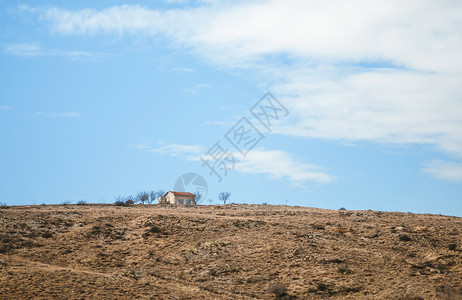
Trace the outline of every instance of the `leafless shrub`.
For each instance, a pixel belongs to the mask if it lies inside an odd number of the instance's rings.
[[[318,283],[317,286],[317,290],[320,291],[325,291],[331,289],[328,287],[330,286],[326,284],[321,282],[322,283]]]
[[[194,193],[195,197],[195,204],[198,205],[203,201],[203,194],[197,191],[198,192]]]
[[[162,197],[167,193],[163,190],[158,190],[157,193],[157,197]]]
[[[114,205],[117,206],[128,206],[127,202],[126,204],[126,198],[124,196],[120,196],[120,195],[115,198],[115,200]]]
[[[77,203],[77,205],[87,205],[87,202],[84,200],[79,200]]]
[[[72,204],[72,201],[70,200],[66,200],[62,202],[61,205],[68,205]]]
[[[54,235],[50,232],[48,231],[44,233],[43,232],[42,237],[47,239],[52,237]]]
[[[154,225],[150,227],[149,232],[154,233],[161,233],[162,231],[160,228]]]
[[[219,193],[218,197],[219,201],[223,202],[223,203],[225,206],[228,200],[231,195],[231,193],[227,192],[223,192]]]
[[[128,195],[130,196],[125,197],[125,201],[127,204],[131,204],[130,205],[135,203],[136,202],[136,198],[132,197],[134,196]]]
[[[462,299],[462,293],[460,290],[458,291],[454,288],[451,286],[442,286],[437,289],[439,299],[448,300],[453,300]]]
[[[352,274],[352,271],[349,269],[345,267],[339,267],[338,270],[339,273],[347,275],[350,274]]]
[[[138,202],[142,202],[140,203],[144,204],[149,201],[150,197],[150,194],[147,192],[139,192],[136,197],[135,200]]]
[[[280,298],[287,294],[287,288],[284,286],[278,283],[272,283],[268,285],[267,291],[268,293],[273,294],[276,298]]]
[[[402,241],[411,241],[411,237],[410,236],[405,234],[401,234],[400,236],[399,234],[399,240]]]
[[[141,270],[135,269],[128,269],[122,273],[122,276],[130,278],[136,280],[141,279],[143,275]]]
[[[148,199],[149,204],[155,203],[155,202],[157,198],[157,192],[153,191],[150,191],[149,196],[149,201]]]
[[[423,298],[419,296],[410,295],[406,295],[403,297],[398,299],[401,300],[424,300]]]

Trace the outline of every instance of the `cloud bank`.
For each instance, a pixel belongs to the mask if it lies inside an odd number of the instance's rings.
[[[302,187],[311,182],[320,183],[329,183],[336,179],[327,173],[319,166],[312,164],[303,163],[285,151],[277,150],[269,150],[260,148],[251,150],[245,158],[239,153],[232,153],[236,160],[235,169],[228,171],[231,172],[236,171],[249,174],[264,174],[273,180],[287,179],[294,186]],[[134,146],[141,150],[192,161],[201,161],[201,156],[204,156],[204,147],[197,145],[186,145],[172,144],[159,147],[154,147],[147,144],[140,144]]]
[[[288,107],[292,113],[287,123],[274,130],[280,134],[341,140],[408,144],[429,144],[456,160],[462,159],[462,42],[462,1],[368,1],[274,0],[241,2],[215,1],[184,9],[156,10],[134,5],[114,6],[103,10],[86,9],[73,11],[56,8],[38,9],[41,20],[49,23],[53,33],[64,35],[96,36],[101,35],[142,35],[164,37],[174,47],[180,47],[225,68],[244,68],[254,71]],[[426,172],[441,179],[437,172]],[[454,167],[462,169],[458,162]]]

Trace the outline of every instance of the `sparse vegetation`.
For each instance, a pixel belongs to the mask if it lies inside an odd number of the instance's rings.
[[[87,205],[87,202],[84,200],[79,200],[77,203],[77,205]]]
[[[7,204],[5,203],[1,203],[0,201],[0,209],[4,209],[8,208]]]
[[[203,198],[203,194],[197,191],[198,192],[194,193],[195,197],[195,203],[196,205],[200,205],[201,201],[202,203]]]
[[[43,232],[42,237],[47,239],[52,237],[53,236],[51,232],[48,231],[44,233]]]
[[[114,203],[115,206],[126,206],[125,201],[121,200],[116,200]]]
[[[132,203],[134,202],[130,199],[127,200],[127,198],[123,196],[117,196],[115,199],[114,205],[117,206],[125,206],[123,207],[130,205],[126,202],[131,201],[132,201]]]
[[[156,191],[151,191],[150,196],[150,204],[153,203],[155,204],[157,200],[159,197],[163,197],[165,195],[165,191],[163,190],[160,190]]]
[[[129,269],[125,271],[120,275],[136,280],[139,280],[143,275],[141,270],[135,269]]]
[[[411,295],[405,295],[405,296],[398,299],[399,300],[423,300],[425,299],[419,296]]]
[[[440,286],[437,290],[439,298],[439,299],[446,300],[457,300],[462,299],[462,294],[461,290],[457,291],[456,289],[451,286],[446,285],[444,286]]]
[[[349,269],[345,267],[339,267],[338,270],[339,273],[347,275],[350,274],[352,274],[352,271]]]
[[[150,194],[147,192],[139,192],[136,197],[136,201],[134,202],[141,202],[139,203],[144,204],[149,201],[150,197]]]
[[[459,279],[462,275],[462,258],[459,254],[460,245],[449,251],[450,244],[456,244],[462,232],[461,218],[384,212],[379,217],[375,212],[357,211],[340,214],[335,210],[275,205],[235,205],[187,207],[138,205],[127,209],[104,204],[94,204],[90,209],[75,205],[65,209],[51,205],[46,208],[35,206],[0,211],[0,294],[12,299],[21,298],[53,299],[58,288],[64,295],[75,293],[85,299],[116,292],[115,298],[142,298],[147,295],[154,299],[170,298],[181,299],[360,299],[369,297],[380,299],[460,299]],[[114,199],[125,207],[128,197],[119,196]],[[408,235],[412,242],[401,242],[398,237],[403,234]],[[379,261],[368,253],[374,252],[388,259]],[[378,227],[380,231],[379,238],[372,238],[377,232]],[[178,281],[186,283],[179,290]],[[25,287],[19,291],[18,285]]]
[[[149,204],[155,203],[153,204],[155,204],[158,197],[158,193],[154,191],[150,191],[149,196]]]
[[[128,205],[134,205],[132,204],[136,203],[136,198],[132,197],[134,196],[128,195],[130,196],[125,197],[125,203]]]
[[[72,204],[72,201],[70,200],[66,200],[62,202],[61,205],[68,205]]]
[[[406,234],[402,234],[398,236],[400,241],[411,241],[411,237],[408,235]]]
[[[158,227],[154,225],[149,228],[149,232],[154,233],[161,233],[161,229]]]
[[[268,286],[267,291],[268,293],[273,294],[276,298],[280,298],[287,294],[287,288],[284,286],[278,283],[272,283]]]

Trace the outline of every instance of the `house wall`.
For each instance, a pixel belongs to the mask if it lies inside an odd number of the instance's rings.
[[[188,199],[192,200],[191,201],[191,205],[195,205],[194,196],[176,196],[172,193],[168,192],[165,197],[165,199],[169,202],[167,203],[174,204],[178,204],[178,200],[180,199],[184,199],[185,201]]]
[[[186,200],[191,200],[191,205],[195,205],[194,196],[174,196],[176,197],[175,202],[176,200],[175,204],[178,204],[178,200],[180,199],[184,199],[184,205],[186,204]]]
[[[168,202],[168,203],[172,204],[176,204],[175,199],[176,201],[175,196],[173,193],[168,192],[165,197]]]

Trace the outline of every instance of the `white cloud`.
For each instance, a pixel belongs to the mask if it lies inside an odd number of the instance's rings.
[[[197,84],[190,88],[184,89],[185,92],[192,94],[197,94],[202,91],[211,87],[210,84],[203,83],[201,84]]]
[[[12,44],[5,47],[4,48],[4,53],[15,56],[34,56],[43,55],[42,49],[36,44]]]
[[[0,110],[10,110],[13,108],[11,106],[7,105],[0,105]]]
[[[50,8],[42,11],[41,18],[52,22],[53,30],[58,33],[63,34],[86,34],[109,33],[115,33],[119,34],[130,33],[158,34],[167,31],[168,23],[172,23],[173,19],[168,20],[168,13],[147,9],[143,7],[134,5],[124,5],[120,6],[114,6],[100,11],[93,9],[85,9],[78,11],[72,11],[56,8]]]
[[[134,5],[114,6],[103,10],[87,9],[75,11],[53,8],[42,10],[41,18],[51,21],[53,30],[62,34],[130,33],[135,34],[164,34],[199,49],[207,57],[222,60],[237,59],[244,61],[264,55],[285,53],[294,57],[322,60],[347,61],[374,61],[381,60],[419,70],[452,71],[459,72],[462,61],[460,51],[462,44],[459,17],[462,13],[462,3],[455,1],[363,1],[336,1],[275,0],[271,1],[236,2],[234,5],[227,2],[202,7],[161,11]]]
[[[264,174],[269,176],[272,180],[282,179],[286,179],[296,186],[303,186],[310,182],[323,183],[328,183],[334,180],[334,177],[323,171],[321,167],[313,164],[309,164],[301,162],[285,151],[277,150],[268,150],[259,148],[251,151],[244,157],[238,153],[232,153],[237,162],[236,162],[234,171],[252,174]],[[152,152],[163,155],[167,155],[191,161],[201,161],[201,156],[206,157],[205,152],[203,147],[196,145],[178,145],[180,144],[165,145],[161,147],[153,147],[147,144],[134,145],[135,147],[144,151]]]
[[[206,121],[205,120],[204,125],[210,125],[225,126],[227,123],[223,121]]]
[[[353,141],[365,140],[383,143],[408,143],[431,144],[452,156],[462,159],[462,52],[462,2],[449,0],[439,1],[398,0],[378,1],[269,0],[265,1],[211,1],[195,8],[165,10],[153,10],[139,6],[123,5],[100,10],[89,9],[72,11],[55,8],[41,10],[41,19],[50,22],[53,31],[62,35],[130,34],[159,35],[171,40],[176,47],[182,47],[225,68],[245,68],[254,72],[290,109],[289,121],[273,131],[283,134]]]
[[[292,113],[292,123],[275,129],[276,132],[301,136],[351,140],[369,140],[386,143],[427,143],[436,145],[439,149],[455,156],[462,156],[462,87],[459,83],[462,77],[443,74],[426,74],[419,72],[384,69],[371,72],[358,72],[332,79],[319,78],[308,72],[292,73],[289,81],[276,86],[277,94],[286,95],[281,98]]]
[[[259,174],[267,174],[272,179],[288,179],[293,185],[302,186],[309,182],[324,183],[328,183],[333,181],[334,177],[323,171],[319,166],[312,164],[307,164],[299,161],[285,151],[277,150],[253,149],[255,150],[250,151],[246,157],[240,158],[240,162],[236,164],[236,170],[244,173]],[[235,157],[239,157],[239,154],[235,153]]]
[[[189,0],[165,0],[167,3],[172,4],[182,4],[189,3]]]
[[[427,164],[427,165],[422,171],[431,175],[439,179],[462,182],[462,163],[453,162],[449,162],[436,160]]]
[[[81,51],[68,51],[48,49],[41,46],[41,45],[34,43],[24,43],[22,44],[12,44],[8,45],[3,48],[3,52],[8,55],[22,57],[50,56],[58,56],[65,57],[69,58],[73,60],[98,60],[104,58],[109,58],[113,56],[112,54],[104,53],[96,53]]]
[[[178,67],[176,68],[172,68],[171,71],[174,72],[186,72],[184,73],[194,72],[194,69],[186,67]]]
[[[35,115],[50,118],[81,118],[82,116],[82,114],[81,113],[73,112],[62,112],[58,113],[54,112],[50,113],[36,112]],[[27,114],[26,116],[28,116]]]
[[[153,152],[158,154],[165,155],[190,160],[196,160],[196,157],[202,153],[203,153],[202,147],[197,145],[186,145],[174,144],[166,145],[158,147],[152,146],[148,144],[139,144],[134,146],[137,148],[149,152]]]

